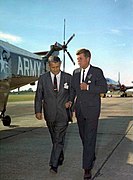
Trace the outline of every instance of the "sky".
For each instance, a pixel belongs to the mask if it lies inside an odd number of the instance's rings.
[[[112,79],[118,82],[118,74],[120,71],[120,83],[127,85],[133,85],[132,80],[133,82],[133,0],[66,0],[4,0],[0,0],[0,39],[27,50],[31,52],[44,51],[50,50],[50,46],[56,42],[63,44],[64,36],[64,18],[65,20],[65,42],[75,33],[75,37],[70,42],[67,49],[76,63],[75,67],[69,58],[66,53],[66,62],[65,71],[71,73],[72,73],[74,69],[78,67],[76,57],[76,51],[81,48],[86,48],[90,50],[92,54],[91,63],[93,65],[101,68],[104,72],[104,76]],[[59,57],[63,60],[63,55],[61,51]]]

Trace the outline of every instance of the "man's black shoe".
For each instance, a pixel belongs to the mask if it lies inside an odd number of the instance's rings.
[[[84,176],[84,180],[90,180],[92,176],[91,171],[92,170],[86,169],[85,168]]]
[[[51,165],[50,172],[56,174],[57,173],[57,169],[59,168],[52,166]]]

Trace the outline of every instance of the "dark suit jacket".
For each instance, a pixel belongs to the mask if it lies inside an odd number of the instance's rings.
[[[45,121],[54,122],[58,111],[58,116],[62,118],[58,119],[61,121],[65,121],[66,122],[68,120],[66,111],[65,104],[68,101],[69,97],[71,84],[71,75],[67,73],[61,71],[61,75],[60,82],[59,91],[57,95],[55,93],[53,87],[52,80],[50,74],[50,72],[48,72],[40,76],[38,83],[37,89],[35,97],[35,113],[40,112],[42,112],[42,108],[43,108]],[[68,87],[64,86],[65,83],[67,83]]]
[[[85,118],[98,118],[98,117],[100,113],[100,108],[101,102],[100,93],[106,93],[107,91],[107,85],[106,80],[101,69],[97,67],[90,65],[90,68],[87,74],[85,81],[88,85],[89,83],[89,89],[85,91],[81,90],[80,87],[80,79],[81,69],[79,68],[75,70],[74,71],[72,79],[72,84],[71,101],[73,101],[76,96],[75,111],[76,109],[76,116],[78,116],[78,115],[81,111]]]

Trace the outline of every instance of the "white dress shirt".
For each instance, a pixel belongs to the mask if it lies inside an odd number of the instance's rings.
[[[57,81],[57,88],[59,92],[60,79],[61,77],[61,71],[56,75]],[[53,86],[54,84],[54,76],[55,76],[51,71],[50,73],[52,80]]]
[[[87,65],[89,66],[85,69],[81,69],[81,72],[80,83],[82,83],[83,71],[84,70],[85,70],[84,75],[84,81],[85,81],[87,74],[90,68],[90,65]]]

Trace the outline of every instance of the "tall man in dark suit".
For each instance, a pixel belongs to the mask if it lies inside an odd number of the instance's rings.
[[[50,171],[54,173],[57,173],[58,166],[63,164],[64,156],[64,152],[63,152],[65,136],[68,125],[68,117],[67,115],[65,103],[69,100],[70,89],[71,85],[71,75],[60,70],[61,62],[60,58],[56,56],[53,56],[49,57],[49,65],[50,71],[40,76],[37,87],[35,98],[35,115],[38,120],[42,120],[42,108],[43,110],[45,119],[51,136],[53,147],[52,146],[51,156],[49,164],[51,166]]]
[[[96,157],[95,156],[96,135],[97,133],[98,120],[100,113],[100,108],[101,104],[100,93],[106,93],[107,91],[107,87],[106,80],[101,69],[97,67],[90,65],[91,54],[89,50],[87,49],[81,49],[76,52],[78,63],[80,67],[73,72],[72,84],[72,88],[73,90],[71,96],[71,100],[72,101],[67,103],[71,106],[71,102],[76,98],[75,107],[75,111],[77,119],[77,121],[79,129],[79,133],[82,141],[83,147],[83,163],[84,175],[84,179],[91,179],[91,170],[93,167],[94,162]]]

